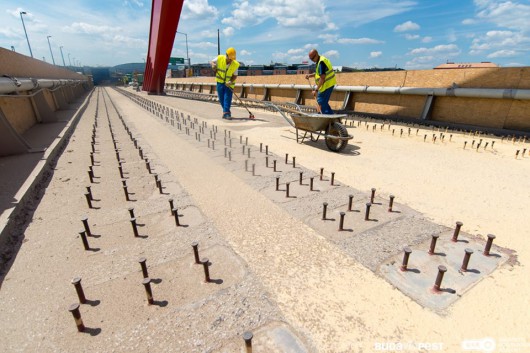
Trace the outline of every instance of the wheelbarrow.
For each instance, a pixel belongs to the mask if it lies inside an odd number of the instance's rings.
[[[321,136],[325,139],[326,146],[333,152],[340,152],[347,146],[348,141],[354,137],[348,134],[346,127],[341,123],[341,119],[346,117],[346,114],[336,114],[304,113],[298,105],[293,103],[282,103],[294,108],[280,107],[268,101],[265,105],[279,112],[282,116],[295,130],[297,143],[303,143],[308,136],[310,140],[314,142],[318,141]]]

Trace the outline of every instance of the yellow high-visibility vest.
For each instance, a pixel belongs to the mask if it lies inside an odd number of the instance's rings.
[[[217,59],[216,80],[219,83],[225,83],[231,80],[233,74],[238,68],[240,64],[236,60],[232,60],[230,64],[227,69],[226,56],[224,55],[219,55]],[[236,85],[233,83],[229,86],[233,89]]]
[[[319,61],[316,66],[315,79],[315,80],[318,85],[320,77],[319,71],[318,69],[321,62],[325,63],[327,67],[327,70],[325,74],[325,81],[319,89],[319,92],[322,92],[331,87],[335,85],[336,85],[336,80],[335,73],[330,62],[326,57],[322,56],[321,55]]]

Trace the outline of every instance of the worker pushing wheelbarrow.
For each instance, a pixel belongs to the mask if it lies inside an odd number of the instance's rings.
[[[316,73],[305,75],[311,88],[310,77],[314,77],[316,85],[312,91],[317,103],[317,114],[309,114],[302,112],[299,106],[295,104],[289,103],[293,108],[279,107],[271,103],[266,104],[278,111],[291,126],[295,128],[297,142],[302,143],[306,139],[308,134],[311,141],[317,141],[322,135],[325,139],[326,146],[332,151],[337,152],[342,151],[353,136],[349,135],[347,129],[341,124],[341,119],[347,116],[344,114],[334,114],[328,102],[336,82],[335,74],[329,59],[320,55],[316,49],[312,49],[308,54],[311,61],[316,63]],[[299,129],[305,133],[300,137]],[[287,111],[291,117],[287,116]]]

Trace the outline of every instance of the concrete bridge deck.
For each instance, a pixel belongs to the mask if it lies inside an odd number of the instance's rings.
[[[528,221],[523,212],[530,207],[528,143],[448,131],[354,120],[348,130],[355,137],[342,154],[329,153],[323,141],[297,144],[293,131],[279,115],[257,110],[252,122],[243,108],[234,108],[234,121],[221,120],[218,104],[128,92],[179,112],[180,121],[171,118],[170,110],[152,114],[115,89],[98,89],[86,100],[86,109],[70,118],[72,134],[50,169],[44,167],[44,177],[11,228],[14,246],[0,292],[1,330],[0,346],[9,351],[109,351],[244,352],[242,332],[253,331],[253,352],[361,352],[406,350],[456,352],[474,339],[486,347],[490,342],[522,352],[529,350],[529,319],[524,310],[528,305]],[[88,302],[80,307],[86,333],[78,333],[67,306],[78,301],[71,279],[80,276]],[[40,163],[25,156],[2,158],[2,185],[13,185],[14,174],[4,172]],[[138,257],[146,257],[155,305],[147,306]],[[195,264],[191,243],[197,241],[202,258],[209,258],[211,282],[204,283],[203,266]],[[438,264],[448,267],[440,293],[431,292]],[[79,235],[85,216],[92,231],[89,251],[84,250]],[[92,130],[96,136],[93,184],[88,178]],[[10,188],[7,197],[3,191],[3,212],[24,194]],[[403,245],[412,247],[408,272],[400,272]],[[497,236],[489,258],[481,254],[489,232]],[[473,249],[468,272],[459,271],[465,247]],[[128,207],[134,207],[140,236],[134,238]],[[368,222],[363,218],[373,188],[377,189]],[[457,243],[450,241],[456,221],[464,223]],[[440,235],[434,256],[427,255],[432,235]],[[84,194],[89,185],[94,196],[93,208],[88,208]],[[131,201],[125,200],[119,162],[122,166]],[[168,199],[173,198],[180,226],[169,211]],[[345,230],[338,231],[339,212],[345,212]],[[149,173],[132,137],[150,163]],[[392,213],[387,211],[390,194],[396,195]],[[322,220],[322,202],[328,202],[327,218]],[[351,212],[347,210],[349,194],[355,196]],[[160,191],[155,184],[155,172],[163,184]],[[286,197],[286,182],[290,183],[290,195]],[[314,191],[309,188],[310,178],[314,178]],[[279,175],[279,191],[274,185]]]

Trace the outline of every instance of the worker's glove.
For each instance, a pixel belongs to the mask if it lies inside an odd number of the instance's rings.
[[[230,86],[234,83],[231,81],[230,81],[226,82],[227,87],[228,86]]]

